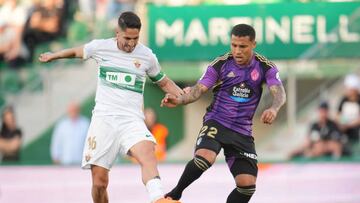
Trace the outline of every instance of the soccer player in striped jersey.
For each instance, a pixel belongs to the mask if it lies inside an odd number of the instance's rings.
[[[208,108],[203,120],[203,125],[198,136],[195,149],[195,156],[186,166],[182,175],[175,188],[166,195],[167,198],[176,200],[180,199],[184,190],[215,162],[216,158],[222,147],[229,168],[236,182],[236,187],[227,198],[227,203],[247,203],[255,192],[256,179],[258,170],[257,165],[257,155],[255,150],[254,139],[252,135],[252,120],[262,94],[262,85],[265,83],[268,87],[273,97],[272,105],[262,113],[261,118],[262,122],[269,124],[273,123],[281,106],[285,103],[286,95],[276,66],[266,58],[253,51],[256,46],[255,35],[255,30],[251,26],[244,24],[239,24],[234,26],[231,32],[231,52],[215,59],[208,67],[205,73],[195,86],[191,87],[186,94],[180,95],[167,94],[162,101],[162,106],[173,107],[181,104],[185,105],[194,102],[212,87],[214,96],[211,104]]]
[[[72,58],[95,59],[98,65],[98,82],[95,101],[96,101],[84,149],[82,167],[91,169],[92,177],[92,195],[94,203],[108,203],[107,191],[109,172],[118,154],[128,154],[137,160],[141,167],[142,175],[142,180],[148,191],[151,202],[160,203],[175,203],[179,201],[165,199],[154,153],[155,139],[144,123],[143,102],[143,95],[146,76],[156,83],[164,92],[179,96],[184,92],[163,73],[156,57],[148,47],[138,42],[141,25],[139,17],[134,12],[123,12],[118,19],[118,28],[115,38],[94,40],[82,46],[63,50],[53,53],[45,53],[40,55],[39,60],[44,63],[63,58]]]

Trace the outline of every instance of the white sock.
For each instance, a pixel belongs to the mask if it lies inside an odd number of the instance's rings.
[[[146,188],[149,194],[151,202],[154,202],[159,199],[164,197],[163,188],[161,182],[161,180],[157,178],[149,180],[146,184]]]

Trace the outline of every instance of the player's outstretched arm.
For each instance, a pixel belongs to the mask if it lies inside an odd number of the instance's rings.
[[[83,58],[83,46],[78,46],[80,47],[75,47],[58,51],[53,53],[52,52],[48,52],[40,54],[39,59],[40,62],[50,62],[54,60],[65,58]]]
[[[273,97],[273,101],[272,106],[264,111],[261,117],[261,121],[264,123],[268,124],[272,124],[275,119],[276,119],[278,111],[279,111],[286,101],[286,94],[283,85],[274,85],[269,87],[270,91]]]
[[[179,96],[182,94],[184,94],[184,91],[179,87],[169,78],[166,75],[162,80],[157,83],[158,85],[164,92],[169,93],[174,95]]]
[[[181,95],[177,96],[170,94],[166,94],[161,103],[161,106],[172,107],[174,107],[181,104],[185,105],[190,103],[194,102],[200,98],[208,89],[205,85],[198,83],[195,86],[191,87],[189,92],[186,91],[186,93]]]

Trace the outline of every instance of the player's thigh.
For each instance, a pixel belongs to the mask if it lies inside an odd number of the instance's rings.
[[[214,122],[210,121],[204,123],[198,135],[198,137],[196,141],[195,150],[195,155],[203,157],[211,163],[215,162],[216,158],[222,147],[222,143],[218,141],[216,136],[219,132],[218,128]]]
[[[330,140],[326,142],[326,146],[325,147],[327,152],[338,150],[342,148],[342,143],[341,145],[340,141],[334,140]]]
[[[137,143],[131,147],[128,154],[133,157],[141,164],[152,162],[156,162],[155,151],[155,143],[151,141],[145,140],[144,140]]]
[[[125,126],[123,126],[121,133],[122,134],[120,142],[121,148],[121,152],[124,154],[134,155],[134,152],[137,156],[138,154],[145,155],[143,154],[148,155],[143,157],[154,156],[155,156],[154,153],[156,141],[154,137],[150,131],[147,128],[143,120],[136,120],[129,123]]]
[[[91,166],[91,171],[93,183],[95,185],[103,186],[107,186],[109,181],[109,170],[100,166],[92,165]]]
[[[225,158],[229,168],[234,178],[241,174],[245,174],[257,177],[258,170],[257,161],[257,156],[254,143],[252,137],[241,135],[239,134],[232,143],[224,146],[223,145]]]
[[[231,173],[235,179],[237,183],[241,180],[246,182],[251,181],[255,181],[258,173],[258,170],[257,161],[253,159],[249,158],[242,157],[236,156],[226,156],[225,155],[227,164]]]
[[[112,166],[119,152],[118,133],[116,127],[116,123],[113,117],[106,116],[96,117],[98,116],[93,116],[90,124],[86,140],[84,144],[84,149],[82,167],[85,168],[90,168],[91,165],[95,165],[100,166],[106,169],[110,169]]]
[[[312,151],[318,153],[324,153],[326,149],[326,142],[321,140],[322,141],[318,141],[314,143],[312,147]]]

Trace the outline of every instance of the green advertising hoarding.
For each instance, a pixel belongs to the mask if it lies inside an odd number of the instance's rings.
[[[271,59],[323,58],[338,57],[360,57],[360,2],[348,2],[346,3],[306,3],[256,4],[229,6],[210,5],[204,6],[169,7],[149,5],[148,9],[149,29],[149,45],[158,56],[160,60],[209,60],[229,50],[230,38],[229,34],[233,25],[241,23],[251,24],[257,32],[257,51]]]

